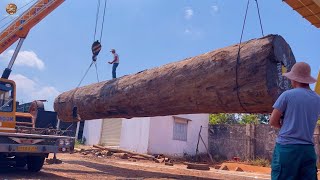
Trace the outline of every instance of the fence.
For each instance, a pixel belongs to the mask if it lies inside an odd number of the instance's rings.
[[[208,139],[209,146],[209,150],[213,157],[217,160],[229,160],[234,157],[238,157],[243,160],[248,159],[262,158],[271,160],[276,138],[279,130],[270,127],[270,125],[261,124],[257,125],[252,124],[242,125],[230,125],[224,124],[222,125],[213,125],[209,126]],[[316,151],[319,160],[319,139],[319,126],[317,126],[314,135],[314,139]]]

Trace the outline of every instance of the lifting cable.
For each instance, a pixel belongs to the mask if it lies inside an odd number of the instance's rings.
[[[95,67],[97,80],[99,82],[98,70],[97,65],[97,57],[102,48],[101,44],[103,33],[103,31],[105,20],[106,7],[107,3],[108,0],[104,0],[104,6],[103,15],[102,26],[99,40],[96,40],[96,37],[99,18],[100,13],[100,9],[101,1],[103,0],[98,0],[97,5],[97,9],[95,22],[95,26],[93,38],[94,43],[93,43],[91,48],[92,52],[92,61],[86,71],[84,75],[81,79],[73,93],[72,98],[72,102],[73,100],[74,95],[80,86],[82,82],[88,73],[88,72],[94,63]],[[73,105],[72,114],[73,118],[77,118],[81,120],[77,111],[78,111],[77,106]]]
[[[238,78],[239,68],[241,57],[240,55],[242,42],[243,35],[246,24],[246,23],[248,12],[250,1],[250,0],[247,1],[247,2],[245,14],[243,22],[243,24],[240,39],[239,45],[238,47],[238,51],[236,65],[236,83],[237,97],[240,104],[243,110],[248,113],[247,109],[245,107],[242,102],[240,98],[239,85]],[[259,7],[258,0],[255,0],[257,8],[260,23],[261,33],[263,38],[264,34],[263,27],[262,25],[262,21],[261,19]]]
[[[94,42],[92,46],[92,51],[93,55],[92,59],[94,64],[95,64],[95,68],[96,72],[97,80],[99,82],[98,70],[96,60],[98,59],[96,58],[100,51],[102,47],[101,45],[103,34],[103,32],[105,20],[106,7],[107,3],[108,0],[104,0],[103,17],[100,34],[100,43],[99,41],[95,41],[96,37],[97,28],[99,16],[100,6],[100,0],[98,0],[97,11],[96,17],[96,21],[94,35]]]
[[[96,35],[98,22],[99,17],[100,5],[100,0],[98,0],[97,7],[96,17],[95,26],[94,34],[93,41],[97,40],[96,39]]]
[[[103,34],[103,30],[105,21],[106,8],[107,2],[109,0],[104,0],[103,18],[101,26],[102,26],[100,33],[100,35],[99,40],[96,40],[96,38],[98,27],[98,23],[99,19],[101,2],[103,0],[98,0],[97,5],[97,9],[95,22],[95,26],[93,38],[94,43],[93,43],[91,48],[92,52],[92,61],[84,75],[80,81],[77,87],[77,88],[80,87],[81,84],[83,80],[86,76],[89,70],[92,66],[94,63],[95,67],[97,80],[99,82],[98,70],[97,63],[97,57],[102,48],[101,43]]]

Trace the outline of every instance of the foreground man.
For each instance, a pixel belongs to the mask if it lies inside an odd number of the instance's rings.
[[[272,180],[313,180],[317,179],[316,155],[315,152],[313,139],[313,135],[316,124],[320,114],[320,96],[310,89],[309,84],[315,83],[316,79],[311,76],[311,68],[307,63],[299,62],[294,65],[289,73],[285,73],[282,75],[291,80],[291,82],[293,89],[286,91],[280,95],[273,107],[274,109],[270,118],[270,125],[276,128],[281,128],[277,138],[272,161]]]

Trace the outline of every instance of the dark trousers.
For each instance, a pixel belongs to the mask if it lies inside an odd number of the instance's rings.
[[[116,70],[119,64],[120,63],[113,63],[112,72],[112,77],[115,78],[116,78]]]
[[[316,180],[317,178],[316,153],[313,145],[281,145],[277,143],[274,150],[271,167],[272,169],[271,176],[272,180]]]

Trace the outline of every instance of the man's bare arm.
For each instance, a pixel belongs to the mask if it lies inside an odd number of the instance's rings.
[[[277,109],[274,109],[271,115],[269,123],[270,125],[276,128],[281,128],[281,124],[280,121],[282,114],[282,112]]]

